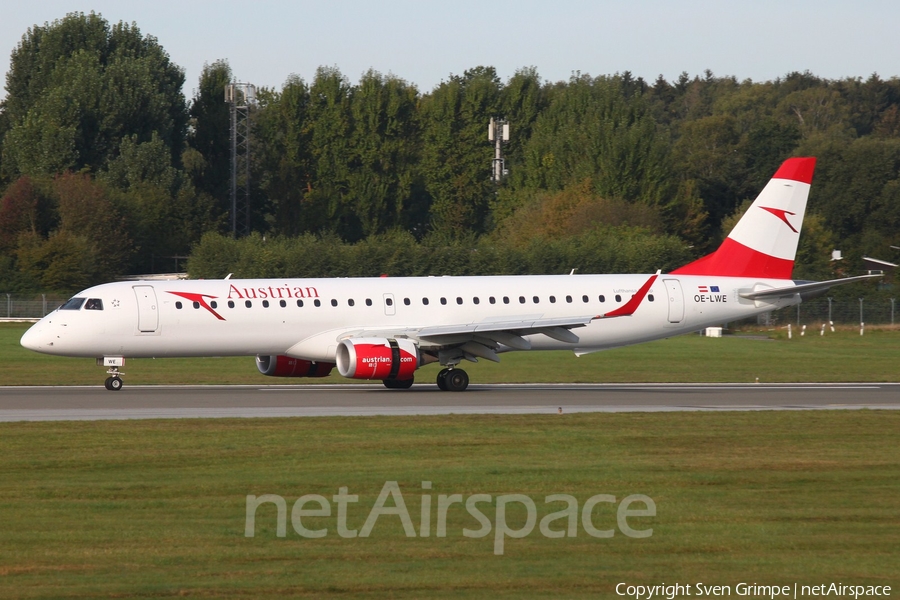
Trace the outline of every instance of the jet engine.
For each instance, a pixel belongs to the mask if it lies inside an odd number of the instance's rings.
[[[395,380],[403,381],[412,380],[414,372],[421,364],[418,348],[413,341],[405,339],[365,338],[350,338],[342,341],[337,347],[336,359],[339,372],[343,377],[362,379]]]
[[[264,375],[278,377],[327,377],[334,367],[335,363],[309,361],[282,355],[274,356],[258,356],[256,358],[256,365],[260,373]]]

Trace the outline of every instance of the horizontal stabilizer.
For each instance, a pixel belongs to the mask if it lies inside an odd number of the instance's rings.
[[[748,292],[739,292],[740,297],[752,300],[758,300],[768,298],[784,297],[799,294],[804,297],[813,297],[818,294],[826,291],[832,287],[865,280],[878,277],[882,277],[882,274],[871,274],[847,278],[818,282],[803,283],[792,286]]]

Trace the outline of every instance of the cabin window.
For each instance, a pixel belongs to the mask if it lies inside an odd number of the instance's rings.
[[[524,296],[520,296],[519,299],[520,304],[524,304],[526,301],[525,297]]]
[[[422,301],[423,305],[427,306],[429,303],[429,301],[427,297],[425,298],[423,298]]]
[[[533,302],[534,304],[538,304],[539,302],[540,301],[538,296],[534,296],[533,298]]]
[[[477,305],[478,303],[479,305],[480,301],[478,297],[473,297],[473,303]]]
[[[617,294],[616,296],[615,294],[615,301],[617,302],[621,302],[621,295]]]
[[[566,302],[568,303],[572,303],[573,301],[573,300],[572,296],[568,295],[566,297]]]
[[[491,296],[490,298],[489,296],[489,303],[492,304],[496,304],[496,300],[495,297]]]
[[[198,309],[200,308],[200,304],[198,301],[194,301],[193,300],[192,305],[194,309]]]
[[[503,299],[503,303],[505,304],[509,304],[510,302],[510,301],[509,297],[504,296]]]
[[[355,301],[352,299],[348,299],[348,306],[352,307],[355,306]]]
[[[550,303],[555,303],[556,301],[556,297],[551,295],[549,298]]]
[[[230,308],[234,308],[235,306],[234,302],[231,300],[229,300],[228,303],[228,307]]]
[[[463,300],[461,297],[457,297],[456,300],[456,301],[458,305],[462,305],[463,304]]]
[[[297,303],[296,301],[297,307],[301,307],[301,309],[304,305],[303,300],[299,299],[298,298]]]
[[[582,299],[584,303],[588,303],[589,301],[589,297],[587,295],[583,295]]]
[[[216,309],[217,307],[217,302],[214,300],[210,302],[210,306],[212,309]]]
[[[250,300],[246,300],[245,302],[245,306],[248,308],[250,308],[252,307],[252,303]]]
[[[180,301],[176,301],[175,305],[176,309],[182,309],[183,306],[181,302]]]
[[[385,304],[388,306],[392,306],[393,304],[393,299],[391,298],[386,298],[385,300]]]
[[[319,307],[321,306],[321,302],[319,299],[315,299],[314,302],[314,306]]]
[[[649,294],[647,297],[647,298],[649,302],[653,302],[654,300],[654,296],[653,294]]]
[[[372,300],[370,299],[366,299],[365,304],[366,302],[366,306],[372,306]]]
[[[269,301],[267,300],[263,300],[262,303],[262,305],[264,308],[268,308],[269,306]]]
[[[336,299],[332,299],[331,301],[331,305],[334,307],[336,307],[338,306],[338,302]]]
[[[446,298],[442,297],[440,300],[440,301],[442,305],[446,305],[447,303],[447,302]]]
[[[606,302],[605,301],[605,295],[601,295],[603,294],[599,295],[599,301],[602,303]]]
[[[404,298],[404,305],[408,306],[412,303],[411,302],[409,298]]]
[[[101,299],[95,299],[91,298],[93,299],[88,299],[84,306],[85,310],[103,310],[103,304]]]
[[[282,300],[279,301],[280,308],[281,307],[283,308],[286,307],[286,301],[282,299]],[[213,308],[215,308],[214,306]]]
[[[76,297],[69,300],[61,306],[60,305],[60,310],[80,310],[85,300],[84,298],[78,298]]]

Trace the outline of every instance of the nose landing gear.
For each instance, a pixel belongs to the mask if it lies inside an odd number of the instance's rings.
[[[97,365],[109,367],[106,373],[110,376],[105,380],[105,386],[107,390],[113,391],[117,391],[121,390],[123,386],[123,382],[121,378],[122,373],[118,369],[124,365],[125,357],[105,357],[97,359]]]

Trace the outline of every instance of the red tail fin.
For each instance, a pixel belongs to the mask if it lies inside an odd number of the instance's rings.
[[[784,162],[722,244],[716,251],[672,272],[673,274],[771,278],[776,279],[791,279],[798,241],[816,160],[815,158],[791,158]]]

